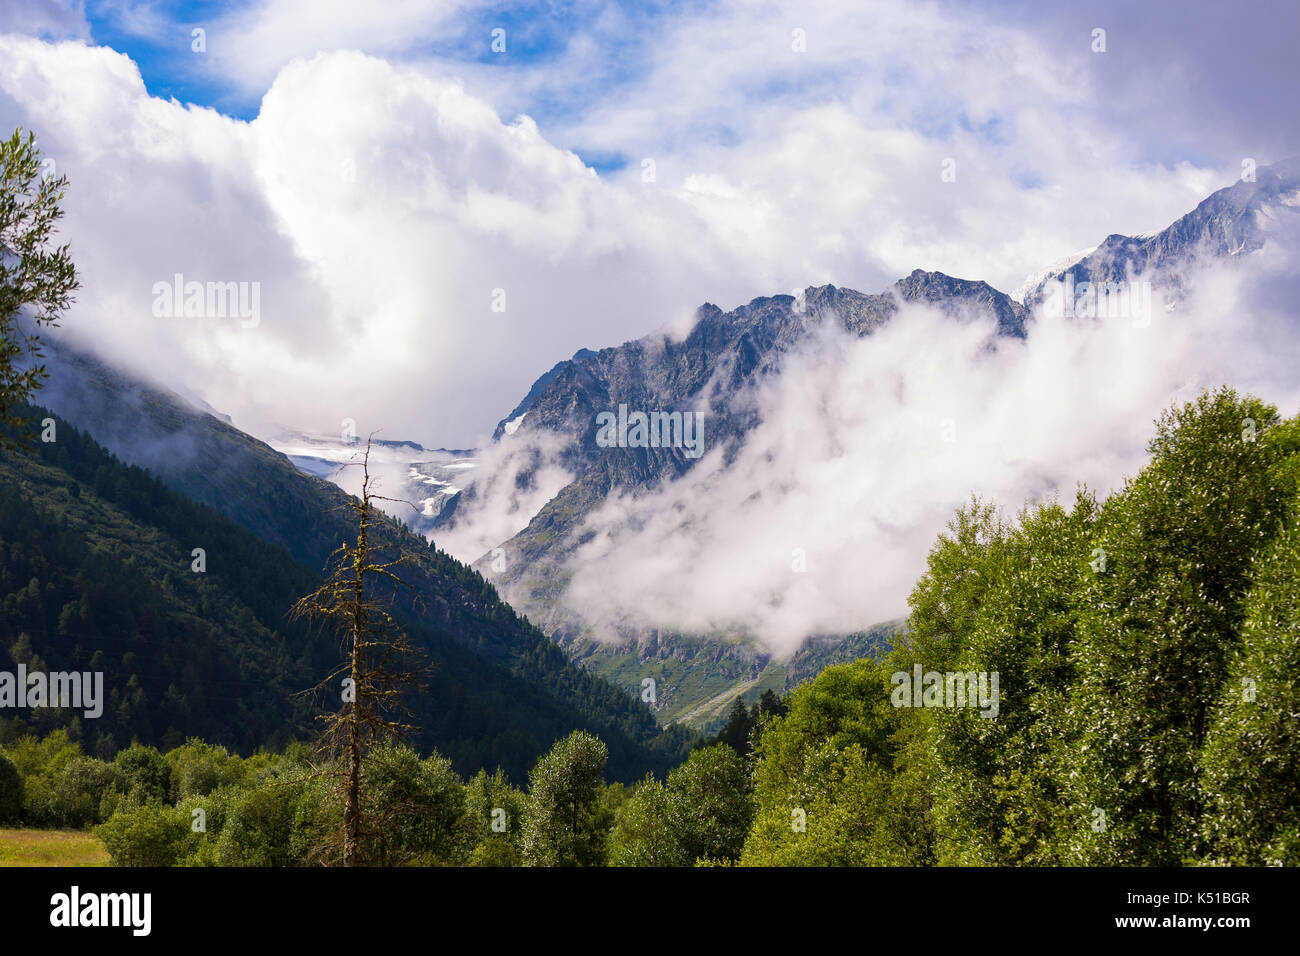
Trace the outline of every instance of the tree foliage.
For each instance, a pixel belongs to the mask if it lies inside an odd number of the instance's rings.
[[[39,336],[33,327],[24,328],[25,318],[35,327],[57,325],[62,314],[72,303],[78,280],[68,245],[55,246],[54,233],[63,211],[60,205],[68,182],[65,176],[49,175],[49,160],[42,160],[31,131],[24,137],[21,127],[0,144],[0,449],[11,450],[15,444],[6,431],[21,422],[14,409],[25,404],[46,379]]]
[[[602,814],[603,772],[608,754],[606,746],[600,739],[585,731],[575,731],[566,738],[557,742],[535,767],[530,776],[522,837],[522,853],[525,864],[536,866],[585,866],[603,863],[608,825]]]

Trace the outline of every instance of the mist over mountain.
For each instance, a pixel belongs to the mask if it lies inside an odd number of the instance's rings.
[[[580,354],[548,371],[502,422],[467,484],[432,523],[432,539],[490,575],[514,606],[593,667],[618,670],[617,656],[693,659],[710,646],[724,657],[752,644],[764,658],[745,675],[752,679],[814,638],[847,635],[898,617],[933,536],[970,494],[1006,502],[1072,494],[1076,477],[1101,490],[1113,487],[1141,461],[1144,431],[1161,408],[1210,384],[1237,382],[1286,406],[1300,395],[1295,300],[1300,167],[1294,160],[1259,169],[1256,178],[1219,190],[1165,230],[1148,237],[1110,236],[1092,251],[1028,281],[1022,303],[986,284],[917,270],[879,295],[826,286],[756,300],[729,312],[706,303],[685,333],[656,333],[614,348]],[[596,416],[619,407],[647,412],[703,412],[706,452],[694,459],[680,447],[600,447]]]
[[[1213,193],[1186,215],[1155,235],[1134,237],[1113,234],[1062,270],[1050,270],[1025,290],[1019,300],[1031,307],[1043,303],[1045,284],[1070,278],[1076,286],[1083,282],[1099,283],[1124,281],[1140,275],[1153,282],[1159,282],[1171,298],[1192,278],[1191,273],[1204,260],[1246,256],[1262,249],[1270,239],[1294,250],[1295,212],[1300,205],[1300,156],[1270,165],[1249,171],[1251,176]]]

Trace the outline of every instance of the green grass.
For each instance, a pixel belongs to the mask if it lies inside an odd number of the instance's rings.
[[[96,836],[86,831],[0,828],[0,866],[8,867],[45,866],[109,866],[109,854]]]

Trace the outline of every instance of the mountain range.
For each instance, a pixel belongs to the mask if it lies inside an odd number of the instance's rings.
[[[546,371],[496,427],[492,448],[477,452],[484,465],[467,475],[462,490],[446,497],[426,527],[433,540],[467,540],[472,550],[465,552],[516,608],[585,665],[634,692],[649,677],[656,679],[659,719],[715,728],[736,695],[752,701],[765,687],[783,691],[806,675],[794,662],[809,659],[818,667],[863,654],[889,640],[900,625],[882,615],[851,634],[810,633],[789,662],[724,623],[706,633],[681,633],[629,617],[597,621],[565,599],[580,549],[594,537],[590,518],[613,500],[653,493],[681,480],[700,461],[680,447],[603,447],[596,424],[599,413],[621,408],[672,413],[704,412],[706,446],[729,466],[762,416],[755,402],[743,400],[762,380],[779,375],[788,357],[797,350],[825,348],[818,329],[828,323],[856,338],[871,337],[908,306],[928,305],[960,323],[984,322],[992,331],[986,348],[1034,335],[1034,309],[1043,307],[1055,284],[1072,295],[1119,285],[1157,284],[1165,294],[1166,309],[1175,307],[1199,261],[1243,259],[1294,226],[1300,211],[1300,159],[1258,168],[1254,177],[1217,191],[1169,227],[1151,236],[1110,235],[1096,247],[1029,278],[1014,297],[984,283],[918,269],[877,295],[824,285],[790,295],[764,296],[727,312],[709,302],[700,307],[686,336],[657,332],[615,347],[583,350]],[[515,531],[474,555],[474,524],[500,509],[503,487]]]

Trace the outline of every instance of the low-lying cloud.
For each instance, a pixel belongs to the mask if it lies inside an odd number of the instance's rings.
[[[517,432],[485,447],[469,483],[469,492],[460,500],[454,522],[431,535],[439,548],[463,561],[474,561],[523,530],[542,507],[577,477],[563,465],[562,454],[571,443],[570,437],[541,430]]]
[[[1295,266],[1287,249],[1274,245],[1252,256],[1247,268],[1213,263],[1200,269],[1193,296],[1175,305],[1157,285],[1149,327],[1130,317],[1081,320],[1039,313],[1027,340],[1000,339],[990,351],[991,321],[956,321],[928,307],[907,306],[873,336],[858,338],[827,321],[783,367],[735,400],[755,404],[762,418],[729,466],[716,448],[683,478],[650,495],[613,495],[576,534],[594,536],[571,554],[565,608],[604,633],[623,625],[686,633],[745,632],[778,654],[792,652],[808,635],[852,632],[906,614],[906,598],[939,531],[971,494],[994,500],[1012,515],[1026,502],[1057,497],[1068,505],[1081,481],[1104,495],[1142,467],[1154,417],[1164,408],[1223,382],[1258,395],[1291,415],[1300,408],[1300,342],[1294,310]]]

